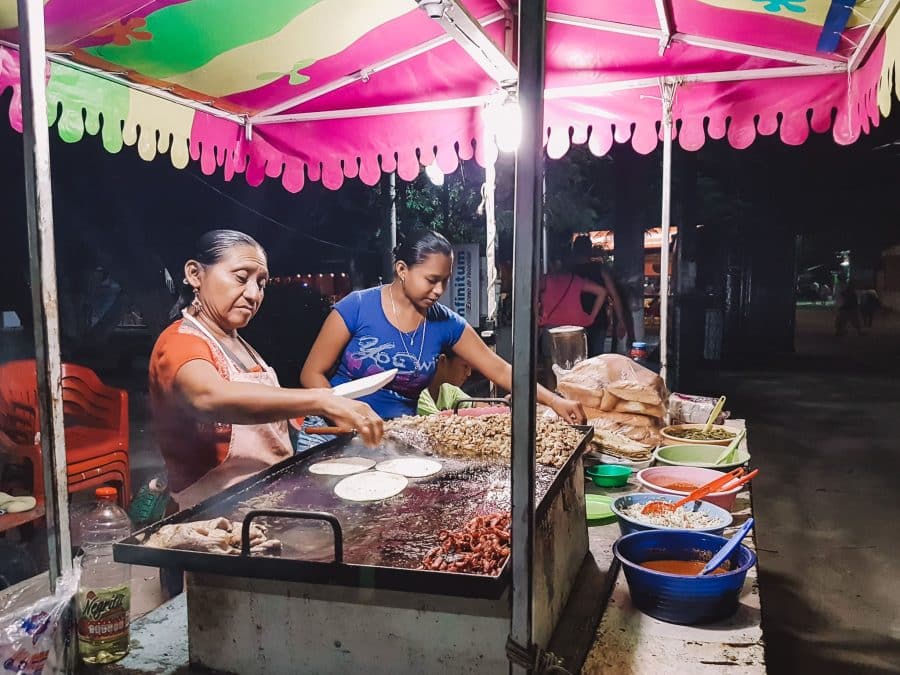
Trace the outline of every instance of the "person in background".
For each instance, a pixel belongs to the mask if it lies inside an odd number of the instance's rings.
[[[454,353],[452,349],[446,349],[439,356],[434,376],[428,386],[421,392],[417,406],[417,415],[428,415],[452,409],[456,403],[469,397],[461,387],[471,375],[472,368],[465,359]]]
[[[859,301],[855,285],[852,280],[845,281],[841,280],[836,283],[835,287],[836,329],[836,336],[846,335],[848,324],[854,327],[857,333],[861,335],[862,331],[860,320]]]
[[[615,324],[618,337],[623,339],[628,333],[628,323],[623,302],[614,276],[609,267],[593,259],[593,245],[589,235],[578,235],[572,243],[572,272],[605,288],[607,294],[605,303],[593,324],[587,328],[589,357],[604,353],[610,318],[610,309],[616,318]],[[589,293],[583,293],[581,297],[582,309],[589,312],[593,302]]]
[[[415,414],[420,395],[429,385],[434,377],[441,354],[449,349],[501,388],[511,390],[512,367],[488,347],[462,317],[437,302],[446,288],[451,273],[453,250],[447,239],[435,232],[426,230],[415,233],[395,249],[395,275],[391,283],[352,293],[338,302],[326,320],[301,372],[302,385],[313,388],[333,386],[395,368],[399,371],[394,380],[378,392],[362,398],[384,419]],[[551,408],[565,421],[575,423],[585,420],[583,409],[579,403],[565,399],[539,386],[537,394],[539,402]]]
[[[281,388],[273,370],[238,333],[252,321],[262,304],[269,275],[265,250],[250,236],[233,230],[215,230],[201,236],[193,256],[185,263],[181,298],[172,315],[178,319],[161,333],[151,353],[149,365],[149,387],[153,417],[174,501],[183,509],[192,506],[247,477],[294,454],[288,436],[287,419],[311,413],[325,415],[339,425],[357,430],[370,446],[381,442],[382,422],[367,404],[334,396],[327,386],[307,390]]]
[[[860,312],[864,328],[872,328],[873,324],[874,316],[880,306],[880,299],[877,292],[874,288],[870,288],[863,291],[860,295]]]

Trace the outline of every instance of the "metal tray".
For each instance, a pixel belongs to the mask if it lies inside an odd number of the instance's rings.
[[[279,482],[307,475],[306,467],[311,463],[347,452],[351,440],[339,438],[317,447],[314,451],[292,457],[257,474],[190,508],[177,513],[136,533],[114,546],[114,559],[119,562],[232,576],[395,590],[466,597],[499,598],[508,585],[509,569],[508,561],[497,577],[465,573],[419,570],[387,564],[362,564],[346,560],[345,549],[348,539],[340,519],[323,509],[297,509],[245,508],[242,523],[246,544],[241,555],[153,548],[141,545],[145,538],[163,526],[208,519],[233,513],[249,498],[270,493]],[[252,519],[263,518],[319,520],[330,524],[332,535],[328,540],[327,559],[314,560],[250,554],[246,534]],[[538,503],[536,517],[539,521],[572,473],[592,436],[593,427],[577,427],[585,435],[563,466],[553,475]],[[333,482],[325,480],[314,496],[324,498],[332,492]],[[441,458],[443,462],[466,462]],[[390,516],[389,506],[385,515]]]

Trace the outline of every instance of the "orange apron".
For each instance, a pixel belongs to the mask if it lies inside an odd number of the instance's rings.
[[[231,424],[231,436],[228,452],[223,462],[208,472],[194,483],[172,496],[181,509],[189,508],[256,473],[293,455],[288,433],[287,421],[248,425]],[[184,319],[192,325],[215,352],[219,353],[227,365],[229,381],[251,383],[280,388],[275,371],[263,362],[259,362],[263,370],[259,372],[244,372],[228,355],[219,342],[203,325],[184,311]]]

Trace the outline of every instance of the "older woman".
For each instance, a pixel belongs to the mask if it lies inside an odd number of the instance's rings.
[[[431,231],[422,231],[405,241],[395,250],[395,276],[391,284],[355,292],[340,301],[326,320],[302,370],[301,381],[306,387],[326,387],[394,368],[399,371],[394,380],[383,389],[363,399],[384,419],[415,414],[419,396],[433,378],[442,352],[451,351],[502,388],[511,389],[512,370],[510,365],[487,347],[474,330],[462,317],[437,302],[444,291],[451,273],[452,247],[442,235]],[[564,399],[539,385],[537,400],[553,409],[564,419],[571,422],[583,422],[585,413],[579,403]],[[328,375],[336,363],[338,369],[329,382]]]
[[[369,445],[380,442],[383,423],[367,404],[334,396],[327,386],[313,389],[282,389],[273,371],[237,331],[248,324],[260,308],[268,278],[266,251],[251,237],[235,230],[215,230],[200,237],[195,255],[185,263],[181,317],[161,333],[152,352],[149,367],[150,394],[155,424],[175,501],[183,508],[191,506],[252,474],[292,455],[286,420],[306,414],[324,415],[343,427],[357,430]]]

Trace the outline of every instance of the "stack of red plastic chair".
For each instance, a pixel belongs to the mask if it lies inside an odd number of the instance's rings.
[[[63,405],[64,409],[68,489],[70,494],[94,488],[110,482],[118,483],[121,503],[126,507],[130,499],[128,397],[125,391],[104,385],[93,371],[82,366],[62,364]],[[0,452],[29,460],[32,467],[34,496],[43,506],[44,488],[41,460],[40,427],[37,402],[37,378],[35,360],[0,363]]]

